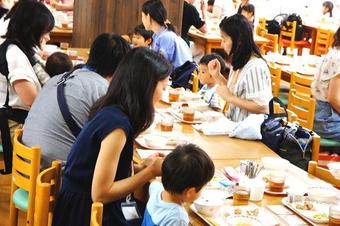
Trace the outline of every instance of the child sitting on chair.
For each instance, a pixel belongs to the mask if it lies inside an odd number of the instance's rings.
[[[146,30],[143,24],[141,24],[136,27],[135,26],[134,32],[132,38],[132,43],[134,48],[140,47],[144,47],[149,48],[152,43],[153,39],[152,40],[153,32],[150,30]]]
[[[73,68],[73,64],[68,55],[64,53],[60,52],[55,52],[47,58],[45,69],[46,71],[50,76],[51,77],[71,71]]]
[[[207,104],[209,104],[209,106],[215,110],[221,110],[220,98],[216,92],[217,84],[214,78],[209,74],[208,67],[208,63],[213,60],[216,59],[220,62],[221,67],[220,71],[222,75],[225,75],[226,71],[226,66],[224,61],[222,57],[215,53],[211,53],[213,54],[206,55],[202,57],[199,63],[199,72],[198,76],[200,81],[203,85],[204,86],[200,89],[199,93]]]
[[[193,144],[189,144],[187,145],[177,146],[165,159],[162,165],[162,184],[156,181],[151,184],[149,190],[150,197],[145,212],[142,226],[152,226],[156,225],[161,226],[171,225],[182,226],[187,226],[189,222],[188,214],[182,205],[185,202],[192,202],[199,197],[202,189],[212,178],[215,170],[213,162],[207,154],[199,147]]]

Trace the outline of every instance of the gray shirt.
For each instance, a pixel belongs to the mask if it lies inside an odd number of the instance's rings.
[[[41,168],[49,167],[52,161],[56,159],[66,161],[69,152],[75,140],[75,138],[63,118],[58,105],[57,98],[57,83],[63,75],[59,75],[50,79],[39,93],[32,106],[26,119],[24,126],[23,143],[28,146],[37,146],[41,147]],[[106,93],[108,86],[108,81],[96,73],[85,69],[79,69],[73,72],[74,77],[67,80],[65,88],[65,97],[72,117],[81,128],[83,126],[88,117],[89,111],[92,106],[98,98],[102,96]]]

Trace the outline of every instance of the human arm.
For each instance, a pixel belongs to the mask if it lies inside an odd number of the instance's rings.
[[[73,11],[74,7],[74,1],[71,2],[66,4],[62,3],[63,2],[52,1],[51,5],[57,10],[60,11]]]
[[[102,141],[94,172],[92,184],[92,198],[94,202],[98,201],[106,203],[125,197],[132,192],[143,185],[156,176],[161,175],[161,170],[162,158],[157,157],[152,161],[150,165],[135,175],[128,178],[117,181],[113,181],[116,174],[121,152],[126,142],[126,133],[121,129],[115,129],[109,134]]]
[[[340,88],[339,90],[340,84],[340,74],[338,74],[330,80],[328,90],[328,101],[335,110],[339,113],[340,113]]]
[[[13,82],[13,87],[15,91],[25,105],[30,106],[33,104],[34,100],[37,95],[37,90],[34,85],[30,82],[26,80],[17,80]]]

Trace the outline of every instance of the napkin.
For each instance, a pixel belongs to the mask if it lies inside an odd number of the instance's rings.
[[[227,135],[236,127],[237,123],[230,120],[225,117],[221,118],[216,121],[211,122],[207,122],[200,124],[193,125],[193,126],[196,130],[201,131],[206,135]]]

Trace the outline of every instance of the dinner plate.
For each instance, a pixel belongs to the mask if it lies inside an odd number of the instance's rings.
[[[328,204],[314,201],[308,201],[313,204],[313,210],[303,210],[296,208],[296,205],[299,204],[304,204],[302,203],[309,197],[304,197],[303,202],[293,203],[289,203],[288,200],[288,198],[287,197],[282,199],[282,204],[283,204],[292,210],[299,215],[315,223],[325,224],[328,223],[329,219],[328,218],[329,206]],[[319,214],[323,214],[328,217],[326,218],[322,218],[318,219],[316,216]]]
[[[311,67],[307,66],[308,67],[298,67],[296,70],[297,73],[304,75],[310,75],[312,76],[316,74],[317,70],[315,67]]]

